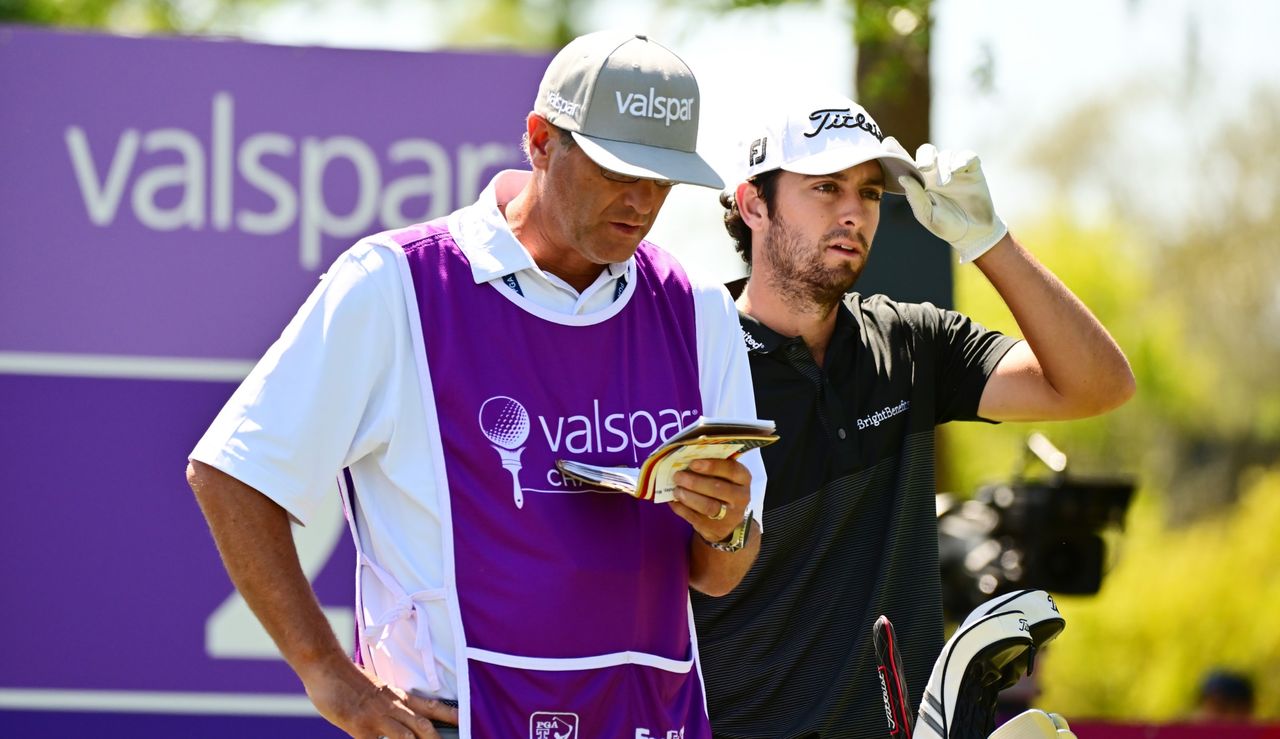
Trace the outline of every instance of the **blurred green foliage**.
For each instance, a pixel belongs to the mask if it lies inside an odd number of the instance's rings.
[[[1280,606],[1280,465],[1248,475],[1239,504],[1179,530],[1163,526],[1159,502],[1153,495],[1142,498],[1131,513],[1116,569],[1109,574],[1098,597],[1058,599],[1069,625],[1051,646],[1043,665],[1041,706],[1071,718],[1102,717],[1159,721],[1186,718],[1194,706],[1198,684],[1209,668],[1231,667],[1252,677],[1257,698],[1256,717],[1267,720],[1280,719],[1280,631],[1276,627]]]
[[[1033,431],[1041,431],[1069,456],[1072,471],[1084,474],[1134,473],[1149,442],[1149,414],[1143,406],[1150,398],[1150,375],[1159,372],[1169,354],[1177,354],[1179,336],[1147,330],[1145,314],[1130,309],[1143,304],[1152,289],[1131,246],[1140,237],[1117,225],[1082,227],[1057,216],[1036,227],[1013,234],[1091,308],[1127,353],[1138,380],[1138,395],[1119,410],[1105,416],[1078,421],[1030,424],[950,424],[943,427],[952,482],[964,493],[982,483],[1008,477],[1022,461],[1025,437]],[[955,295],[957,308],[989,328],[1020,336],[1017,324],[996,292],[976,268],[956,269]]]
[[[442,21],[448,28],[448,45],[453,48],[504,48],[534,50],[559,49],[582,32],[578,24],[583,22],[587,5],[583,0],[473,0],[472,2],[455,4],[439,3],[442,13]]]
[[[170,32],[197,33],[229,29],[244,20],[246,11],[275,4],[281,0],[220,0],[213,2],[198,0],[0,0],[0,23],[25,23],[75,28],[97,29],[126,33]]]
[[[1116,185],[1105,207],[1081,214],[1065,190],[1051,198],[1057,209],[1038,224],[1014,233],[1093,310],[1126,352],[1138,381],[1138,394],[1123,408],[1097,419],[1049,424],[953,424],[944,428],[953,482],[961,494],[984,482],[1008,477],[1018,466],[1026,434],[1039,429],[1068,455],[1073,473],[1089,475],[1134,474],[1141,483],[1124,532],[1114,543],[1114,566],[1097,597],[1060,600],[1069,625],[1044,664],[1041,706],[1070,716],[1160,721],[1186,717],[1192,709],[1197,685],[1207,670],[1224,665],[1254,676],[1261,718],[1280,719],[1280,633],[1274,628],[1280,608],[1280,390],[1280,258],[1280,168],[1257,153],[1280,148],[1280,91],[1260,92],[1239,118],[1206,138],[1207,144],[1192,155],[1189,196],[1182,208],[1170,186],[1150,212],[1120,186],[1137,182],[1131,173],[1107,163],[1122,158],[1093,136],[1093,149],[1078,147],[1061,131],[1047,132],[1046,141],[1055,141],[1051,171],[1063,184],[1087,176],[1091,182]],[[957,308],[991,327],[1017,334],[1017,327],[1002,301],[976,269],[957,270]],[[1088,116],[1096,123],[1105,119],[1095,100]]]
[[[1138,381],[1138,394],[1117,412],[1093,420],[1036,425],[1069,454],[1079,472],[1140,472],[1146,487],[1165,498],[1165,512],[1171,522],[1184,524],[1236,500],[1242,473],[1280,458],[1280,258],[1280,168],[1256,153],[1280,148],[1280,91],[1262,91],[1238,119],[1224,126],[1193,159],[1183,180],[1193,183],[1180,202],[1173,187],[1152,197],[1151,185],[1111,162],[1124,160],[1097,140],[1110,137],[1094,104],[1090,104],[1092,148],[1075,146],[1067,131],[1080,129],[1068,118],[1062,131],[1046,131],[1051,157],[1037,163],[1064,183],[1086,181],[1102,186],[1136,183],[1147,191],[1145,212],[1131,192],[1111,191],[1108,207],[1081,214],[1065,190],[1048,199],[1056,208],[1038,223],[1013,233],[1091,307],[1126,352]],[[952,483],[962,490],[1008,473],[1020,453],[1020,442],[1033,426],[1012,423],[999,428],[951,426],[944,431],[953,453]],[[957,307],[990,327],[1017,334],[1017,327],[1001,300],[976,269],[959,269],[956,274]],[[1075,158],[1062,156],[1062,150],[1078,152]]]

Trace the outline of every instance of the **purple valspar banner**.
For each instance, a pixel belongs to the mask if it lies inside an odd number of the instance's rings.
[[[246,366],[270,345],[334,256],[364,234],[440,215],[472,200],[497,170],[522,163],[518,144],[547,56],[442,53],[420,54],[261,46],[227,41],[122,38],[0,27],[0,341],[0,443],[6,463],[0,543],[5,585],[0,601],[0,631],[8,636],[0,671],[0,735],[35,735],[15,727],[41,725],[48,736],[113,734],[102,716],[117,716],[120,736],[221,735],[332,736],[310,709],[299,684],[230,585],[183,475],[186,455],[235,386],[225,369],[201,375],[201,367]],[[333,510],[298,534],[300,558],[339,634],[351,641],[354,558],[335,492]],[[236,723],[237,717],[262,718],[258,735]],[[204,714],[211,724],[163,718]],[[196,370],[174,373],[174,361]]]
[[[366,233],[428,219],[470,202],[498,169],[520,166],[519,140],[547,58],[516,55],[380,52],[268,46],[229,42],[78,35],[0,27],[0,266],[1,351],[244,359],[260,355],[335,255]]]

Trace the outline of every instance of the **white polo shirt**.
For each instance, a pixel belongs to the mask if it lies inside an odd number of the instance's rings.
[[[342,468],[349,468],[355,485],[360,548],[410,593],[443,589],[445,581],[440,553],[443,521],[437,501],[436,476],[430,462],[439,443],[429,435],[408,317],[416,308],[414,295],[405,295],[395,244],[385,232],[363,239],[337,259],[281,335],[237,389],[190,455],[261,491],[305,526],[322,504],[332,500]],[[542,271],[511,232],[500,208],[520,191],[530,173],[505,170],[496,176],[474,204],[449,215],[449,228],[471,265],[475,282],[510,291],[512,274],[525,298],[542,308],[568,315],[588,316],[612,305],[619,279],[633,279],[634,260],[609,265],[582,294],[558,278]],[[754,397],[736,310],[724,287],[713,283],[693,284],[702,411],[707,416],[755,418]],[[417,604],[417,619],[425,618],[440,686],[439,697],[457,698],[455,641],[445,600]],[[381,675],[407,689],[429,690],[419,654],[407,653],[395,657],[396,675]],[[363,624],[377,623],[380,612],[394,607],[394,597],[371,578],[362,576]],[[758,450],[740,458],[753,475],[751,509],[760,522],[766,476]]]

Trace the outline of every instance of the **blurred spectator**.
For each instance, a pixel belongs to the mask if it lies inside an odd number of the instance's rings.
[[[1199,721],[1216,722],[1248,721],[1252,718],[1254,706],[1254,688],[1250,678],[1240,673],[1228,670],[1216,669],[1207,673],[1200,686],[1194,718]]]

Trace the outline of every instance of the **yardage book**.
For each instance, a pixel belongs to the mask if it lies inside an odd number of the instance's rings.
[[[599,487],[628,494],[640,499],[663,503],[674,500],[674,474],[686,468],[691,461],[702,458],[726,459],[735,457],[750,449],[766,446],[778,440],[773,422],[768,420],[715,418],[701,417],[683,428],[645,459],[640,468],[600,466],[569,460],[557,460],[555,464],[563,475]]]

